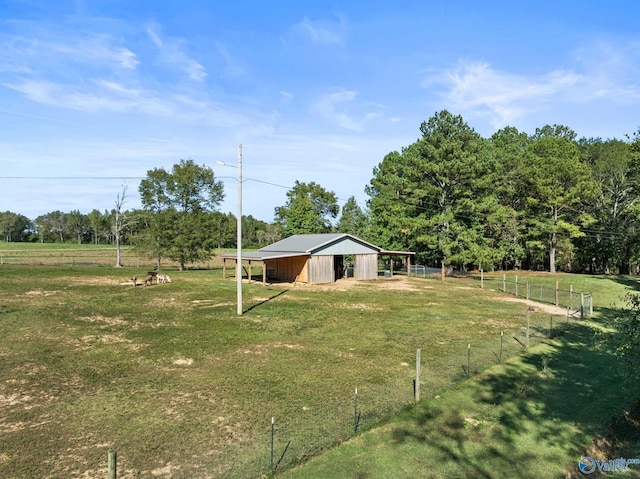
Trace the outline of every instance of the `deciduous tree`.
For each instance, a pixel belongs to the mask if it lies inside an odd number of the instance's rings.
[[[150,233],[147,238],[147,247],[159,260],[163,255],[178,262],[183,270],[187,263],[205,260],[211,257],[216,244],[215,232],[212,228],[211,218],[207,213],[215,210],[224,197],[223,183],[215,180],[213,169],[203,165],[198,165],[192,160],[181,160],[169,172],[162,168],[157,168],[147,172],[147,177],[141,181],[139,189],[143,206],[151,215]]]
[[[339,212],[336,195],[332,192],[326,190],[315,182],[305,183],[296,181],[295,186],[287,192],[287,201],[285,206],[276,207],[275,212],[276,221],[282,228],[282,233],[286,237],[296,234],[328,233],[332,228],[332,222],[337,216]]]

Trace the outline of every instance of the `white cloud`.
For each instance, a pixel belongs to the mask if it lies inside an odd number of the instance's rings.
[[[294,25],[294,30],[305,37],[311,40],[314,44],[323,46],[334,45],[340,45],[344,43],[346,34],[346,27],[344,18],[340,16],[337,21],[313,21],[306,17],[298,23]]]
[[[559,111],[566,107],[584,106],[604,101],[610,104],[627,105],[640,102],[640,90],[637,80],[640,70],[640,46],[639,42],[617,43],[598,40],[583,44],[574,54],[574,63],[570,68],[554,70],[539,74],[520,73],[496,70],[489,63],[477,61],[460,61],[454,68],[430,71],[421,85],[425,88],[435,88],[441,96],[444,107],[472,118],[486,118],[495,129],[516,123],[520,120],[540,112]]]
[[[189,56],[185,51],[185,40],[171,37],[162,37],[159,25],[154,24],[147,27],[146,32],[159,51],[159,59],[165,64],[176,68],[182,71],[191,79],[198,82],[202,82],[208,75],[204,66]]]
[[[580,75],[570,71],[555,71],[539,76],[530,76],[499,71],[492,68],[489,64],[482,62],[460,62],[454,69],[440,71],[430,74],[422,83],[423,88],[429,88],[435,85],[442,87],[441,94],[448,108],[473,117],[488,117],[494,127],[501,127],[512,123],[523,115],[539,108],[540,104],[551,101],[561,95],[565,94],[585,81]]]
[[[354,100],[357,96],[359,92],[344,89],[340,89],[323,96],[314,104],[314,110],[323,117],[331,121],[344,128],[355,131],[362,131],[362,124],[354,119],[344,112],[338,110],[341,106]]]

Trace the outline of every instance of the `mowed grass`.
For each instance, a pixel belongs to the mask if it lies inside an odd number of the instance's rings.
[[[285,469],[353,436],[355,418],[359,435],[349,445],[381,438],[378,449],[415,447],[419,470],[453,460],[475,441],[478,455],[488,440],[496,440],[496,455],[515,452],[499,444],[504,419],[526,414],[522,429],[534,430],[541,419],[528,406],[547,386],[560,403],[562,389],[547,377],[562,377],[555,357],[550,360],[550,373],[540,378],[538,361],[530,350],[522,365],[509,362],[487,371],[497,363],[501,331],[505,331],[504,358],[522,353],[523,329],[526,309],[522,304],[500,301],[498,293],[461,280],[395,278],[368,283],[340,283],[326,287],[244,284],[244,316],[236,316],[234,279],[222,279],[220,270],[168,271],[174,283],[134,287],[126,281],[132,275],[143,276],[144,268],[2,265],[0,269],[0,478],[106,477],[107,450],[118,450],[118,477],[256,477],[270,469],[271,418],[275,418],[275,460]],[[552,417],[556,422],[573,424],[576,430],[565,431],[551,455],[560,462],[576,450],[628,399],[631,392],[612,387],[608,403],[593,402],[593,419],[572,418],[572,406]],[[342,445],[319,457],[318,464],[332,454],[346,454],[346,470],[331,477],[402,477],[402,470],[375,476],[378,465],[360,469],[355,457]],[[384,436],[398,421],[392,417],[412,402],[416,347],[422,350],[422,404],[405,412],[401,431]],[[508,379],[486,381],[488,390],[464,390],[477,380],[467,380],[467,345],[471,344],[471,376],[493,374],[529,378],[512,388]],[[544,347],[564,351],[562,340],[573,344],[574,356],[583,349],[576,325]],[[545,340],[549,314],[532,311],[532,345]],[[571,364],[576,368],[613,367],[604,352],[585,358],[578,356]],[[436,461],[418,450],[432,441],[424,430],[441,431],[442,444],[434,443]],[[606,284],[612,299],[633,286],[595,277],[593,285]],[[473,469],[473,458],[469,469],[443,469],[432,477],[459,477]],[[584,403],[602,387],[596,385],[570,397]],[[532,449],[518,457],[536,457],[536,437],[527,437]],[[314,476],[310,461],[303,469],[311,477],[325,477],[322,466]],[[399,467],[388,449],[388,466]],[[480,423],[467,428],[467,415]],[[468,444],[462,432],[476,432]],[[361,433],[388,421],[392,422],[369,433]],[[454,455],[443,454],[455,444]],[[469,412],[459,409],[465,399]],[[558,335],[563,318],[557,318]]]

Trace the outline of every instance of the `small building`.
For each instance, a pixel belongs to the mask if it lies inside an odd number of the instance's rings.
[[[348,276],[360,280],[370,280],[378,278],[378,258],[383,255],[392,256],[405,256],[409,271],[411,252],[388,251],[351,235],[343,233],[333,233],[331,234],[304,234],[292,236],[253,252],[241,252],[242,263],[247,262],[249,266],[248,274],[251,278],[251,263],[260,262],[263,268],[263,282],[271,281],[298,282],[313,284],[331,283]],[[226,275],[226,261],[237,261],[237,254],[226,254],[222,256]],[[353,261],[352,265],[347,264],[345,257]]]

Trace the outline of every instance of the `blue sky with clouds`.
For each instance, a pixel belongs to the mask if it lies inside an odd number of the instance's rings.
[[[352,194],[364,208],[367,197],[363,190],[385,155],[418,140],[420,124],[442,108],[460,115],[485,138],[507,125],[530,133],[547,124],[565,124],[581,137],[623,138],[640,128],[640,4],[634,0],[584,1],[363,1],[321,2],[317,1],[105,0],[0,0],[0,211],[13,211],[31,218],[55,210],[111,210],[125,185],[127,189],[126,209],[139,208],[138,182],[151,168],[169,168],[181,159],[190,159],[210,167],[225,184],[226,199],[220,210],[237,213],[237,169],[217,164],[217,160],[236,165],[238,145],[243,144],[243,213],[271,222],[275,207],[286,204],[286,191],[297,181],[317,183],[339,196],[341,206]]]

